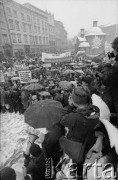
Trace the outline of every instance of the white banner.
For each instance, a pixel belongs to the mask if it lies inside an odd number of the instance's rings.
[[[30,82],[32,78],[31,75],[31,71],[19,71],[19,76],[21,84],[22,83],[26,83]]]
[[[62,60],[63,61],[67,59],[68,61],[68,57],[71,57],[71,52],[64,52],[66,53],[58,54],[52,54],[46,53],[42,53],[42,62],[50,62],[51,59],[53,62],[55,62],[53,61],[57,62]]]

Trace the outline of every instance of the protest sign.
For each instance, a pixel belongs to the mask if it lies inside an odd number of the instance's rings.
[[[30,82],[32,78],[31,75],[31,71],[19,71],[19,76],[21,84],[22,83],[26,83]]]

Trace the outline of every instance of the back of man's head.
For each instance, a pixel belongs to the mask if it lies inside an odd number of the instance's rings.
[[[7,167],[3,168],[0,172],[0,180],[16,180],[16,175],[15,170],[9,167]]]

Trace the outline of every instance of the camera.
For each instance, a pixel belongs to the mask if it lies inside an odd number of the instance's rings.
[[[110,59],[115,57],[114,53],[113,52],[109,52],[107,53],[108,55],[109,60]]]

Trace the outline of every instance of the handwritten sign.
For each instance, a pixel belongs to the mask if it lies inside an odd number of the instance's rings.
[[[32,78],[31,75],[31,71],[19,71],[19,76],[21,84],[22,83],[26,83],[30,82]]]

